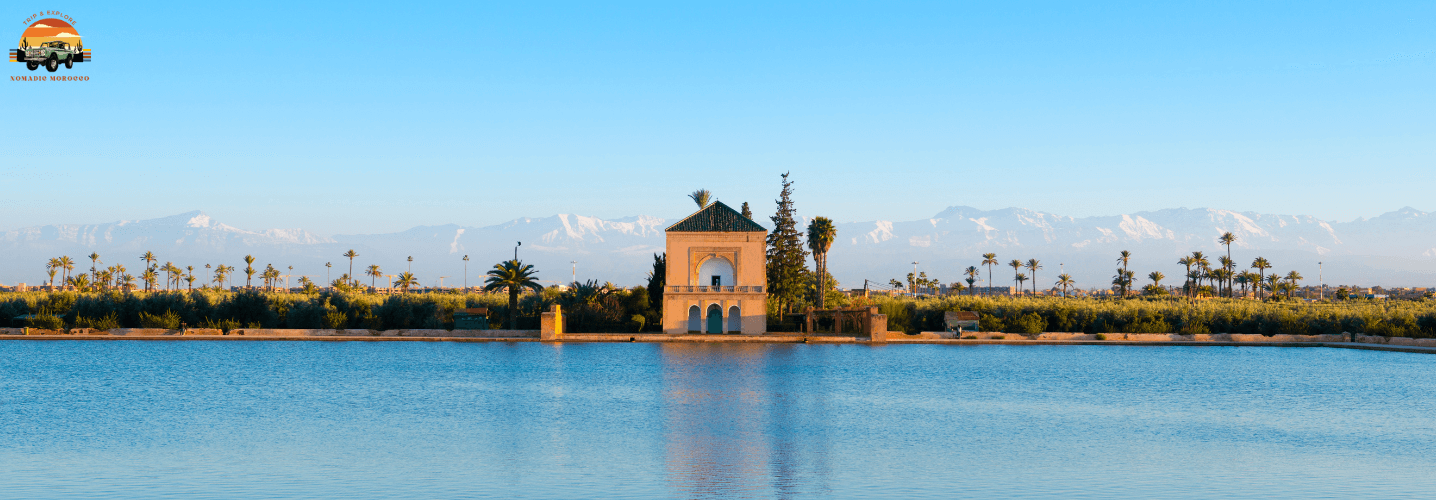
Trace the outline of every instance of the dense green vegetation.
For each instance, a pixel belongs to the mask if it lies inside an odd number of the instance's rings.
[[[179,329],[181,324],[193,328],[275,328],[452,329],[455,309],[488,307],[491,328],[503,328],[509,311],[508,293],[432,293],[385,295],[343,292],[278,293],[256,290],[232,292],[208,290],[161,292],[29,292],[0,294],[0,320],[14,327],[26,326],[49,329],[76,328],[156,328]],[[554,304],[564,305],[567,326],[574,331],[597,332],[632,332],[655,329],[646,289],[623,290],[589,281],[564,292],[552,287],[518,297],[515,314],[519,329],[538,329],[539,314]],[[31,318],[15,321],[11,318],[34,314]]]
[[[1178,333],[1189,334],[1220,333],[1317,335],[1355,332],[1373,335],[1425,338],[1436,337],[1436,301],[1385,301],[1353,300],[1330,302],[1260,301],[1236,299],[1189,300],[1180,298],[1147,298],[1115,299],[1039,297],[955,297],[922,299],[881,297],[870,299],[889,320],[889,330],[909,332],[942,330],[944,311],[975,311],[982,315],[981,330],[1028,334],[1046,332],[1116,333]]]

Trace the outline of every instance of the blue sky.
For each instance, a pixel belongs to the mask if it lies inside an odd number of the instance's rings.
[[[0,212],[0,228],[160,217],[198,208],[240,228],[300,227],[331,234],[389,232],[425,224],[489,225],[518,217],[574,213],[610,218],[642,214],[676,218],[692,211],[685,193],[703,186],[733,206],[749,200],[759,215],[771,214],[781,172],[792,171],[800,213],[846,221],[920,219],[956,204],[988,209],[1017,206],[1078,217],[1186,206],[1311,215],[1344,221],[1409,206],[1428,211],[1436,175],[1436,30],[1436,3],[1075,2],[549,3],[157,3],[76,2],[46,7],[71,15],[95,61],[58,74],[89,75],[88,83],[6,82],[4,110],[13,122],[0,161],[6,208]],[[16,39],[32,11],[13,5],[3,12]],[[11,63],[6,76],[42,74]]]

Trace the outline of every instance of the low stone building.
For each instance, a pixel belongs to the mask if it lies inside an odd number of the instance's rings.
[[[663,329],[665,333],[729,333],[758,334],[766,332],[766,229],[721,202],[714,202],[666,229],[666,274],[663,298]]]

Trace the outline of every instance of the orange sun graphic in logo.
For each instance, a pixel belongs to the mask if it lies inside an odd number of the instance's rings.
[[[23,62],[31,72],[43,66],[49,72],[56,72],[62,64],[67,69],[78,63],[90,61],[90,51],[84,49],[81,37],[71,23],[55,18],[45,18],[34,22],[23,32],[18,49],[12,49],[10,58],[11,62]]]

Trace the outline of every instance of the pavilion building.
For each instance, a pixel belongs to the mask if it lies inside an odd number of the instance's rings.
[[[721,202],[714,202],[666,229],[666,286],[663,292],[663,328],[665,333],[726,333],[759,334],[766,332],[766,229]]]

